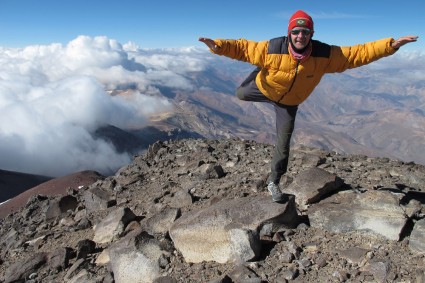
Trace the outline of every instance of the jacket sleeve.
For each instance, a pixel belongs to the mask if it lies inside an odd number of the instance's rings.
[[[233,40],[215,39],[215,43],[220,47],[217,51],[212,53],[224,56],[241,61],[250,63],[254,65],[260,66],[264,65],[265,58],[267,51],[268,41],[257,42],[244,39]]]
[[[394,54],[397,50],[390,46],[394,39],[390,38],[387,38],[376,41],[354,46],[346,47],[332,46],[331,51],[330,60],[325,72],[328,73],[338,72],[342,72],[348,69],[359,67],[370,63],[384,57]]]

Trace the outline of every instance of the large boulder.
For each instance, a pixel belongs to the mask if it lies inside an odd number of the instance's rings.
[[[409,246],[412,251],[418,254],[425,254],[425,219],[421,219],[415,223],[413,230],[410,237]]]
[[[196,211],[188,212],[174,222],[170,230],[170,234],[175,246],[183,255],[186,261],[196,263],[204,261],[215,261],[221,263],[247,261],[252,259],[259,255],[261,251],[261,244],[259,238],[259,232],[264,224],[271,224],[277,227],[291,227],[296,226],[299,220],[293,195],[288,200],[285,204],[274,203],[269,195],[265,196],[260,195],[234,199],[226,199],[216,203],[209,207]]]
[[[312,204],[317,202],[321,200],[324,196],[331,194],[335,192],[343,185],[343,181],[337,176],[323,169],[319,168],[311,168],[301,172],[296,176],[291,184],[286,188],[284,190],[285,194],[286,192],[296,196],[296,201],[300,209],[305,210]]]
[[[114,279],[116,283],[148,283],[153,282],[156,278],[160,277],[160,259],[168,253],[162,249],[159,241],[141,229],[131,232],[116,242],[111,245],[109,249],[110,267],[114,275]]]
[[[97,243],[108,243],[118,239],[122,235],[126,228],[127,224],[134,220],[137,216],[128,208],[118,208],[111,212],[99,223],[95,226],[94,231],[94,236],[93,240]]]
[[[401,233],[407,222],[407,217],[403,208],[399,203],[402,196],[394,194],[388,191],[381,191],[371,190],[362,193],[351,191],[347,191],[339,193],[321,202],[310,208],[308,214],[310,221],[311,227],[322,228],[329,231],[340,233],[356,231],[381,235],[391,240],[399,240]]]

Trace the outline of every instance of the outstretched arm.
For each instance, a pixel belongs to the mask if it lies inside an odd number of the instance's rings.
[[[219,48],[214,41],[215,40],[213,40],[209,38],[200,37],[199,40],[201,42],[205,43],[211,50],[215,52],[218,51]]]
[[[417,41],[418,37],[419,36],[403,36],[405,37],[401,37],[396,40],[393,41],[391,45],[394,49],[397,49],[404,45],[408,43],[415,42]]]
[[[247,62],[259,66],[264,66],[265,55],[267,52],[268,41],[264,41],[258,42],[248,40],[241,38],[237,40],[231,39],[212,39],[203,37],[199,37],[199,41],[204,43],[209,48],[212,53],[234,59],[240,61]]]

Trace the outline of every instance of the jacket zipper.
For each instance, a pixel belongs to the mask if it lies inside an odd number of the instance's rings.
[[[297,77],[299,64],[300,64],[300,60],[298,60],[297,63],[295,75],[291,85],[287,92],[283,94],[279,100],[278,99],[278,103],[280,103],[282,101],[286,94],[288,94],[291,90],[294,84]]]

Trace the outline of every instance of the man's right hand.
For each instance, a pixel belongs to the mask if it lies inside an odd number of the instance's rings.
[[[216,44],[213,39],[201,37],[200,36],[199,41],[205,43],[211,50],[215,52],[219,50],[219,46],[217,45]]]

